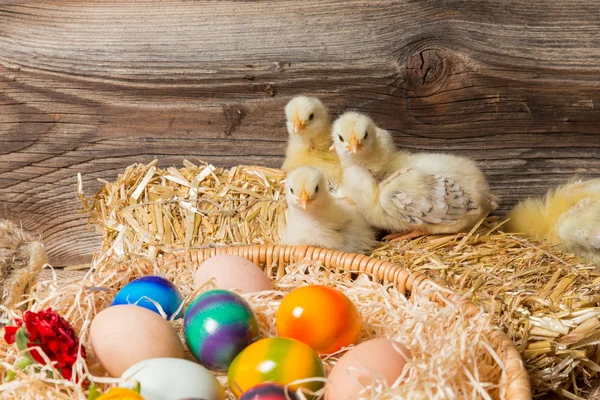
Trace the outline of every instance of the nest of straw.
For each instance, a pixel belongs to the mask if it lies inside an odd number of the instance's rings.
[[[48,259],[42,243],[34,236],[24,231],[15,224],[10,221],[4,220],[0,220],[0,303],[7,308],[14,308],[35,281],[37,276]]]
[[[502,232],[502,222],[492,217],[483,221],[470,232],[453,235],[424,237],[408,242],[384,244],[373,252],[372,256],[387,259],[415,271],[419,271],[458,292],[467,294],[473,302],[488,311],[513,339],[527,365],[535,396],[552,391],[576,399],[583,395],[589,382],[600,370],[600,272],[596,267],[582,263],[576,256]],[[81,186],[79,192],[93,223],[103,229],[102,257],[127,260],[137,257],[152,259],[174,249],[254,243],[279,243],[279,232],[285,224],[284,173],[279,170],[254,166],[242,166],[226,169],[184,161],[184,168],[156,168],[156,163],[132,165],[112,183],[106,182],[102,189],[89,200],[84,196]]]
[[[139,265],[153,265],[153,260],[176,249],[256,243],[278,243],[280,230],[285,226],[284,173],[276,169],[252,166],[242,166],[224,169],[205,164],[185,161],[183,168],[158,168],[156,163],[132,165],[113,182],[105,182],[100,191],[90,198],[84,195],[80,179],[79,194],[92,223],[103,233],[103,244],[94,257],[94,268],[83,281],[61,283],[53,279],[39,283],[29,297],[33,309],[52,307],[66,317],[80,333],[82,342],[89,349],[88,329],[93,316],[108,305],[118,290],[129,281],[144,274],[156,273],[173,280],[190,300],[194,293],[191,284],[193,267],[159,270],[141,270]],[[474,329],[488,314],[512,337],[526,364],[536,397],[553,390],[575,400],[583,397],[588,381],[600,371],[600,272],[592,266],[581,263],[575,256],[503,233],[501,221],[488,217],[470,232],[455,235],[423,237],[406,243],[382,244],[371,256],[387,259],[415,271],[421,271],[442,285],[446,285],[482,307],[487,313],[464,320],[451,310],[434,309],[435,305],[418,303],[419,314],[426,319],[442,318],[439,324],[430,324],[432,329],[441,328],[455,320],[476,340],[486,343],[484,331]],[[393,297],[393,304],[410,320],[399,325],[387,324],[395,329],[390,335],[405,335],[410,338],[410,330],[419,325],[418,315],[411,314],[411,304],[394,292],[367,284],[363,278],[352,284],[348,278],[317,275],[319,279],[332,279],[359,297],[353,298],[369,322],[361,340],[372,334],[382,334],[381,321],[402,321],[395,312],[381,310],[369,317],[374,304],[382,305],[384,292]],[[59,398],[83,398],[85,392],[74,383],[49,379],[43,374],[21,374],[19,380],[0,386],[0,390],[36,398],[39,393],[52,393]],[[482,372],[478,367],[468,371],[481,373],[475,383],[467,383],[461,390],[470,390],[476,397],[483,388],[500,397],[498,375],[503,373],[492,360],[494,355],[487,350],[479,353],[474,365],[485,365]],[[91,353],[87,363],[79,362],[77,373],[105,386],[116,382],[103,376],[103,371]],[[4,373],[16,355],[0,340],[0,374]],[[278,284],[269,301],[275,301],[295,279],[307,279],[307,275],[295,276],[293,272]],[[273,326],[265,316],[261,321],[264,332],[272,332]],[[255,308],[269,314],[255,299],[249,298]],[[357,293],[371,294],[374,298],[361,300]],[[456,378],[442,376],[440,380],[449,382]],[[449,353],[456,360],[465,354]],[[411,375],[421,370],[413,365]],[[135,262],[141,258],[151,263]]]
[[[399,381],[391,386],[373,373],[371,385],[361,394],[361,399],[382,399],[401,398],[409,400],[458,398],[465,399],[505,399],[506,375],[502,364],[487,335],[490,329],[491,317],[482,310],[477,313],[465,313],[464,308],[449,302],[445,306],[429,300],[429,292],[424,292],[418,297],[408,299],[390,286],[373,281],[370,276],[363,274],[354,279],[350,273],[329,271],[316,262],[305,262],[288,266],[285,277],[273,281],[274,290],[243,295],[252,307],[258,317],[262,337],[276,337],[275,315],[281,301],[288,292],[299,286],[314,284],[325,284],[343,291],[359,309],[363,318],[363,327],[358,342],[377,337],[389,337],[402,341],[410,350],[414,358],[407,364]],[[104,390],[120,383],[119,379],[108,378],[93,354],[89,342],[89,326],[96,313],[109,306],[116,292],[127,282],[146,273],[161,274],[173,281],[182,291],[186,306],[200,292],[212,288],[212,281],[196,291],[190,287],[197,266],[189,264],[176,269],[143,271],[131,267],[137,264],[134,260],[119,264],[111,259],[89,273],[82,282],[57,282],[55,278],[40,282],[30,296],[35,300],[33,310],[51,307],[68,319],[79,333],[82,345],[88,350],[87,362],[80,359],[76,365],[77,375],[94,383]],[[46,372],[54,372],[50,366],[36,373],[30,368],[20,373],[18,379],[0,386],[4,398],[47,398],[84,399],[87,393],[81,386],[68,381],[50,378]],[[0,377],[4,376],[7,369],[19,354],[15,346],[8,347],[0,338]],[[327,373],[347,349],[323,358]],[[183,341],[182,320],[171,321]],[[227,390],[227,380],[223,373],[217,376]],[[234,399],[233,395],[227,391],[227,399]],[[122,272],[114,273],[120,264]],[[187,357],[194,360],[188,352]]]

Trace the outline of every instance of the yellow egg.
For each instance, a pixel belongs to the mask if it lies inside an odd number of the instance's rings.
[[[272,290],[272,284],[270,280],[260,268],[250,261],[242,257],[234,255],[218,255],[209,258],[200,265],[195,275],[195,289],[199,288],[207,282],[214,278],[215,286],[220,289],[231,290],[241,294],[266,290]]]
[[[131,366],[143,360],[162,357],[184,358],[184,350],[180,339],[171,324],[156,313],[147,309],[133,305],[119,305],[109,307],[97,314],[90,327],[90,341],[94,354],[104,369],[113,377],[118,377]]]
[[[387,339],[379,338],[366,341],[352,348],[339,359],[328,376],[328,381],[325,387],[325,400],[343,400],[354,397],[366,386],[373,382],[374,377],[385,379],[388,385],[392,385],[401,375],[407,359],[411,357],[410,352],[403,344]]]
[[[314,392],[320,389],[323,385],[320,379],[324,376],[324,367],[321,360],[315,351],[309,346],[301,342],[292,339],[275,337],[277,338],[266,338],[253,343],[240,352],[231,364],[228,371],[228,378],[229,388],[238,399],[242,393],[261,383],[268,382],[278,383],[282,385],[289,385],[290,389],[294,391],[300,388],[304,388]]]

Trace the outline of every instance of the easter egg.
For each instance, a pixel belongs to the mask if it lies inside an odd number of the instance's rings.
[[[239,400],[298,400],[298,398],[293,391],[288,389],[286,393],[286,388],[282,385],[274,383],[268,382],[253,387],[242,394]]]
[[[103,309],[93,320],[90,327],[90,340],[93,351],[100,364],[112,377],[119,377],[126,369],[140,361],[152,358],[161,357],[184,358],[184,348],[175,330],[170,323],[156,313],[144,308],[131,305],[119,305]]]
[[[159,310],[154,302],[161,306],[162,310],[166,315],[168,319],[177,318],[181,318],[182,312],[180,308],[183,301],[183,297],[175,285],[165,278],[158,276],[145,276],[136,279],[128,283],[118,292],[111,305],[134,304],[160,314]]]
[[[249,304],[240,296],[230,291],[220,289],[216,289],[202,293],[191,302],[186,311],[184,318],[184,335],[190,351],[199,362],[208,368],[218,371],[226,371],[234,358],[245,348],[259,338],[258,322]]]
[[[213,374],[205,368],[198,364],[184,359],[168,358],[155,358],[142,361],[128,368],[121,377],[124,381],[120,386],[133,387],[137,381],[141,389],[140,395],[146,400],[158,400],[188,398],[200,398],[206,400],[223,400],[225,396],[224,389]]]
[[[392,385],[401,375],[407,359],[411,357],[410,352],[404,345],[385,338],[378,338],[361,343],[347,351],[338,361],[329,374],[327,383],[325,387],[325,400],[343,400],[356,397],[364,387],[368,386],[378,379],[385,379],[387,385]]]
[[[258,341],[244,349],[232,362],[228,371],[228,380],[229,388],[237,398],[244,392],[261,383],[272,382],[287,385],[297,380],[324,377],[324,367],[317,353],[309,346],[296,340],[285,338],[266,338]],[[320,389],[324,384],[320,381],[310,381],[302,383],[289,385],[289,389],[295,391],[299,388],[305,388],[314,392]]]
[[[224,254],[211,257],[204,261],[199,267],[195,275],[194,285],[196,289],[200,288],[207,282],[214,279],[214,282],[217,288],[235,291],[241,294],[246,293],[273,289],[270,279],[267,276],[259,267],[250,261],[242,257],[235,255],[226,255]]]
[[[276,314],[276,325],[279,336],[295,339],[307,344],[321,354],[329,354],[352,344],[358,339],[362,324],[362,318],[356,307],[344,294],[337,290],[326,286],[312,285],[297,288],[290,292],[282,301]]]
[[[121,388],[117,388],[113,387],[113,388],[109,389],[106,393],[95,398],[95,400],[116,400],[114,399],[123,400],[146,400],[135,390]]]

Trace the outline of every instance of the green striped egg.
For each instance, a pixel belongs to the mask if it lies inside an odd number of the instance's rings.
[[[188,307],[184,316],[184,336],[189,349],[196,359],[207,368],[217,371],[226,371],[235,357],[245,348],[259,338],[258,322],[249,304],[237,294],[226,290],[216,289],[202,293],[192,301]]]

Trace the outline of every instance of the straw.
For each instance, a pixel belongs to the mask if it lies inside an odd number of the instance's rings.
[[[589,318],[598,319],[597,311],[600,306],[600,272],[597,267],[584,263],[575,256],[541,243],[533,243],[518,236],[505,234],[500,230],[505,221],[490,216],[469,232],[450,235],[420,238],[407,242],[384,244],[373,252],[373,256],[395,262],[406,268],[424,273],[434,280],[460,293],[468,293],[471,300],[491,313],[514,341],[526,363],[535,396],[551,391],[582,396],[589,382],[599,371],[600,355],[593,338],[600,338],[600,325],[581,325]],[[258,166],[238,166],[230,169],[216,168],[201,162],[197,165],[185,160],[183,168],[155,169],[156,161],[147,165],[137,164],[131,166],[112,183],[106,183],[101,191],[88,200],[91,222],[105,228],[102,256],[112,247],[122,248],[121,261],[139,257],[153,258],[172,250],[208,246],[268,243],[279,243],[279,234],[285,223],[285,203],[282,180],[286,177],[282,171]],[[180,206],[181,199],[202,209],[205,215],[195,214],[194,223],[198,233],[191,242],[186,243],[184,228],[170,229],[171,235],[163,235],[159,228],[161,216],[165,226],[180,227],[190,223],[188,210]],[[191,180],[208,167],[213,173],[199,184],[195,202],[190,199]],[[138,203],[130,198],[151,169],[154,176],[145,187]],[[155,237],[149,244],[143,241],[142,228]],[[125,216],[131,208],[139,209],[129,220]],[[161,213],[153,213],[145,202],[152,202],[152,206]],[[81,198],[86,198],[80,189]]]
[[[21,296],[30,289],[31,286],[47,261],[47,256],[43,246],[39,239],[22,229],[13,222],[5,220],[0,220],[0,303],[8,308],[13,308],[17,302],[21,301]]]
[[[109,304],[116,292],[129,281],[145,274],[160,274],[174,281],[186,295],[187,302],[193,294],[193,267],[156,269],[153,263],[136,263],[140,259],[154,260],[175,250],[228,245],[278,243],[281,230],[285,224],[284,173],[279,170],[256,166],[239,166],[229,169],[219,168],[202,162],[194,163],[185,160],[182,168],[160,168],[155,160],[149,164],[136,164],[129,167],[113,182],[105,182],[99,192],[90,197],[86,196],[80,180],[79,194],[91,221],[103,234],[102,248],[95,253],[91,271],[83,282],[62,285],[55,281],[41,282],[24,302],[35,309],[51,306],[59,311],[81,331],[83,343],[87,345],[87,328],[94,315]],[[503,221],[491,216],[470,232],[441,236],[421,237],[408,242],[384,244],[373,252],[373,257],[389,260],[413,271],[420,271],[442,285],[446,285],[481,307],[508,333],[521,353],[531,378],[532,387],[536,397],[552,391],[576,400],[585,395],[590,380],[600,372],[600,271],[594,266],[583,263],[576,257],[542,243],[535,243],[501,231]],[[488,388],[472,369],[464,372],[461,382],[484,398],[482,388]],[[82,374],[92,373],[98,382],[102,371],[91,354],[88,364],[79,364]],[[37,388],[49,389],[55,385],[34,376],[20,378]],[[12,350],[0,345],[0,357],[14,358]],[[67,386],[61,385],[61,390],[78,398]],[[423,311],[424,318],[434,318],[433,314]],[[411,309],[398,308],[408,316]],[[401,307],[401,301],[395,298],[395,306]],[[497,396],[490,388],[490,396]],[[420,304],[424,311],[429,306]],[[366,306],[358,304],[364,312]]]
[[[390,399],[394,398],[411,399],[506,399],[501,389],[506,378],[504,369],[486,334],[490,328],[490,316],[483,312],[465,315],[464,309],[449,302],[445,306],[429,300],[429,293],[408,299],[390,286],[375,282],[365,273],[352,280],[350,274],[326,270],[317,262],[304,262],[287,266],[287,274],[281,280],[273,280],[274,290],[243,295],[257,315],[262,337],[276,337],[275,315],[281,301],[287,293],[297,287],[314,284],[327,285],[342,291],[357,307],[363,317],[363,327],[357,343],[373,338],[386,337],[399,341],[409,348],[413,356],[396,382],[388,383],[372,371],[363,371],[373,378],[371,384],[367,384],[358,398]],[[89,354],[87,363],[81,360],[76,364],[77,375],[88,379],[104,391],[118,384],[121,380],[107,377],[91,351],[89,340],[89,325],[95,314],[108,305],[115,293],[124,284],[118,279],[99,279],[100,273],[89,273],[82,282],[58,282],[54,279],[40,282],[32,293],[34,310],[51,306],[69,320],[80,334],[81,341]],[[3,398],[43,398],[51,393],[53,398],[85,399],[87,392],[74,383],[49,377],[45,371],[53,369],[49,366],[37,372],[31,367],[19,373],[16,380],[0,385]],[[196,267],[190,264],[167,272],[167,276],[182,290],[186,307],[197,294],[214,287],[211,281],[197,291],[185,283],[191,281]],[[8,346],[0,339],[0,376],[4,377],[8,369],[19,353],[15,346]],[[348,348],[323,358],[326,372],[331,369]],[[227,387],[226,375],[220,372],[217,377],[226,389],[228,399],[235,399]],[[122,272],[126,281],[144,273],[132,270]],[[183,339],[182,324],[179,320],[170,322]],[[100,267],[102,273],[117,266],[111,261]],[[187,359],[194,360],[188,352]]]

